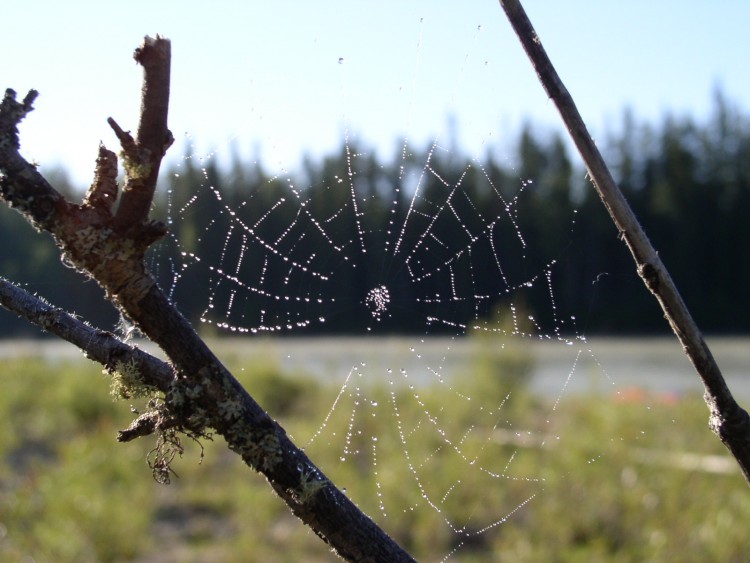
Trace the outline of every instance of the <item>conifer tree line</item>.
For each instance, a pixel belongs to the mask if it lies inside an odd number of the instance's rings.
[[[709,118],[665,116],[658,125],[639,124],[629,111],[624,112],[619,132],[599,141],[620,186],[672,274],[699,325],[709,333],[741,333],[750,331],[750,231],[746,227],[750,206],[750,117],[717,91]],[[541,268],[550,258],[556,260],[552,278],[557,314],[576,315],[576,326],[568,329],[588,334],[648,334],[667,330],[656,303],[646,293],[606,212],[560,133],[541,133],[529,124],[521,129],[509,159],[489,150],[478,166],[459,151],[433,151],[429,165],[441,178],[461,179],[461,187],[483,217],[497,215],[498,198],[487,192],[478,175],[484,175],[508,198],[518,195],[514,217],[527,247],[519,268]],[[351,253],[359,262],[339,284],[340,303],[361,301],[368,288],[377,287],[378,263],[387,249],[383,237],[390,223],[400,225],[408,208],[410,194],[395,189],[403,166],[424,167],[431,147],[411,148],[408,155],[382,160],[366,147],[349,144],[318,160],[308,158],[287,177],[272,177],[261,165],[236,158],[223,168],[212,160],[184,159],[177,169],[164,173],[162,195],[156,215],[167,216],[167,190],[171,212],[184,206],[200,186],[215,188],[222,199],[203,197],[193,213],[184,215],[169,226],[183,248],[200,256],[215,256],[228,252],[226,231],[205,229],[206,219],[220,216],[223,203],[236,211],[249,226],[288,193],[290,177],[298,190],[326,190],[347,175],[352,156],[356,152],[357,197],[367,202],[367,214],[361,217],[369,254]],[[0,275],[19,283],[61,307],[107,329],[117,322],[114,310],[102,300],[95,282],[80,285],[78,274],[65,267],[48,237],[39,237],[18,214],[0,207]],[[210,280],[188,268],[174,296],[182,313],[196,323],[206,307],[206,291],[198,289]],[[317,217],[335,217],[351,196],[347,190],[332,191],[308,198]],[[545,285],[523,294],[521,306],[537,317],[550,314],[550,295]],[[167,244],[153,262],[162,284],[170,284],[180,259]],[[424,322],[409,311],[395,307],[390,312],[389,327],[408,332],[423,332]],[[0,315],[0,337],[35,336],[37,331],[5,312]],[[308,328],[308,333],[352,331],[361,320],[346,312],[336,323]],[[280,233],[294,224],[293,207],[276,212],[274,223],[263,227]],[[492,287],[494,272],[477,259],[474,274],[480,287]],[[248,248],[242,262],[249,273],[262,267],[263,255]],[[420,189],[439,198],[436,176],[430,175]],[[439,236],[448,240],[463,235],[447,222]],[[73,192],[62,173],[51,178],[58,190]],[[302,255],[317,252],[300,241],[294,251]],[[469,306],[456,314],[469,318],[478,312]],[[490,315],[497,303],[486,303],[481,315]],[[534,183],[519,193],[519,186],[529,179]],[[352,223],[352,240],[360,236]],[[267,276],[284,276],[269,269]]]

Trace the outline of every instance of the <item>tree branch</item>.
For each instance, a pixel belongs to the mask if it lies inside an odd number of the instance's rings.
[[[137,140],[133,140],[129,133],[125,133],[111,117],[108,121],[121,142],[125,170],[127,177],[119,207],[114,222],[115,228],[122,231],[137,227],[148,219],[162,159],[174,140],[167,126],[170,85],[171,57],[171,44],[169,40],[158,36],[154,39],[146,36],[142,45],[135,51],[134,58],[144,69],[140,119]]]
[[[704,397],[710,411],[709,426],[734,455],[746,479],[750,484],[750,415],[736,403],[726,384],[720,370],[668,272],[613,178],[591,136],[571,96],[563,84],[546,53],[537,34],[518,0],[500,0],[500,3],[532,64],[547,95],[552,99],[559,111],[571,137],[580,153],[595,187],[635,261],[639,275],[659,303],[671,327],[703,382],[705,392]]]
[[[166,352],[177,371],[165,391],[164,420],[191,421],[186,430],[198,434],[204,429],[215,429],[250,467],[262,473],[291,510],[342,557],[351,561],[414,561],[411,557],[340,491],[288,437],[284,429],[263,410],[215,356],[156,284],[142,260],[149,245],[164,233],[163,226],[148,221],[148,213],[161,159],[172,138],[166,127],[169,68],[169,41],[146,38],[135,59],[144,66],[143,102],[137,141],[109,120],[121,143],[128,177],[116,216],[112,216],[111,200],[118,191],[113,179],[112,166],[117,164],[115,155],[100,146],[95,179],[82,206],[68,203],[19,154],[17,123],[32,109],[33,91],[22,104],[15,101],[15,93],[9,89],[0,107],[0,196],[28,217],[40,228],[50,232],[71,263],[94,279],[105,289],[108,297],[139,329]],[[158,420],[143,419],[126,437],[138,435],[158,426]]]
[[[83,351],[86,357],[101,364],[109,370],[116,370],[119,364],[132,364],[139,372],[145,384],[161,391],[166,392],[174,378],[174,372],[171,366],[146,352],[123,342],[107,331],[102,331],[91,326],[73,316],[18,287],[6,279],[0,277],[0,305],[24,318],[44,331],[49,332],[73,344]]]

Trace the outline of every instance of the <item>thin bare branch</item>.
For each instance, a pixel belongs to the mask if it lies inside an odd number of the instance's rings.
[[[711,413],[709,425],[736,458],[746,479],[750,484],[750,415],[735,402],[719,368],[667,270],[612,176],[589,132],[571,96],[555,70],[542,45],[541,41],[518,0],[500,0],[500,3],[532,64],[547,94],[554,102],[587,168],[594,185],[634,259],[640,276],[659,303],[671,327],[703,382],[706,402]]]
[[[145,384],[165,392],[174,378],[174,371],[171,366],[146,352],[123,342],[107,331],[97,329],[56,307],[20,288],[4,278],[0,278],[0,305],[24,318],[44,331],[54,334],[76,346],[90,359],[99,363],[110,370],[115,370],[118,364],[132,364],[138,371]]]

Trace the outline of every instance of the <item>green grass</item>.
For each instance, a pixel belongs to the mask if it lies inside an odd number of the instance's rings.
[[[421,561],[440,560],[455,548],[451,561],[742,561],[748,552],[745,524],[750,516],[750,492],[738,472],[722,474],[679,468],[665,452],[690,452],[702,455],[726,455],[723,447],[707,428],[707,411],[699,396],[685,396],[674,402],[648,396],[629,401],[610,396],[566,396],[559,405],[528,395],[519,383],[529,361],[517,349],[500,356],[480,356],[462,388],[469,400],[442,386],[415,390],[396,390],[383,383],[367,387],[350,384],[322,430],[317,433],[339,389],[322,387],[304,374],[283,375],[273,363],[260,359],[251,366],[232,366],[256,398],[274,414],[301,445],[317,435],[307,452],[340,487]],[[127,426],[132,417],[127,403],[112,403],[106,378],[97,366],[80,361],[53,365],[34,360],[5,361],[0,372],[0,417],[0,561],[73,561],[333,561],[324,543],[296,520],[261,477],[250,471],[221,442],[206,442],[202,464],[199,445],[188,443],[184,457],[173,466],[178,475],[169,486],[156,485],[144,460],[154,441],[147,438],[121,445],[115,441],[116,430]],[[406,452],[425,489],[442,512],[429,509],[405,461]],[[472,532],[495,523],[485,532],[465,537],[447,527],[445,519]],[[463,458],[445,444],[440,432],[459,445]],[[492,477],[478,468],[491,468],[504,476]],[[534,496],[503,522],[498,521]],[[373,436],[378,438],[373,462]]]

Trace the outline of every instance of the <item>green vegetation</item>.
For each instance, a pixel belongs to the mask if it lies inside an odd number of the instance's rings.
[[[739,472],[714,473],[681,467],[674,454],[727,455],[706,426],[707,412],[698,395],[676,398],[647,396],[565,396],[559,405],[526,394],[522,381],[531,361],[518,346],[507,346],[500,354],[478,347],[477,366],[470,366],[460,389],[467,400],[445,386],[396,390],[383,381],[365,388],[350,384],[308,451],[333,481],[422,561],[437,561],[458,547],[450,561],[743,561],[748,542],[742,523],[750,519],[750,496]],[[242,465],[220,440],[206,443],[202,464],[200,446],[185,440],[186,454],[172,465],[178,475],[169,486],[156,485],[145,462],[153,437],[118,445],[115,430],[126,427],[132,418],[127,402],[113,402],[108,393],[109,383],[98,367],[83,361],[52,365],[39,360],[11,360],[0,370],[0,412],[4,422],[0,440],[0,560],[12,562],[31,556],[36,561],[333,561],[324,544],[294,519],[261,478]],[[271,362],[260,359],[252,366],[231,365],[254,395],[277,416],[298,442],[305,444],[321,426],[338,392],[305,376],[283,374]],[[405,449],[442,513],[427,507],[404,460]],[[465,461],[445,445],[424,411],[436,415],[439,429],[460,446]],[[493,529],[463,538],[446,527],[444,517],[471,532],[497,522]],[[494,479],[477,468],[492,468],[506,476]],[[378,437],[376,465],[371,456],[373,435]],[[351,423],[353,401],[362,400]],[[496,383],[506,375],[513,379],[509,385]],[[402,446],[398,423],[408,443]]]

